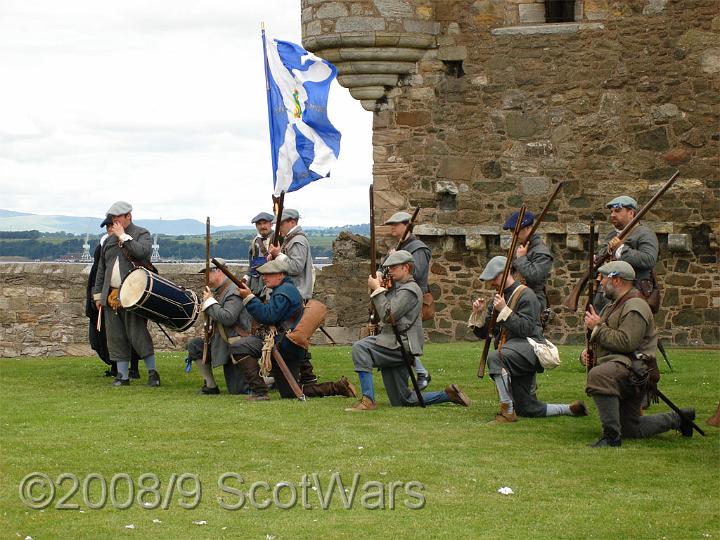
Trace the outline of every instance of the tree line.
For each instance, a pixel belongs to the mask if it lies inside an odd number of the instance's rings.
[[[20,257],[32,260],[50,261],[61,259],[79,258],[83,253],[84,236],[65,235],[65,240],[57,233],[46,234],[34,231],[0,231],[0,257]],[[205,260],[205,242],[203,237],[165,236],[159,235],[158,240],[160,257],[164,260]],[[215,238],[211,244],[211,251],[213,256],[231,260],[247,259],[250,245],[255,235],[249,232],[239,236]],[[314,257],[332,257],[331,240],[325,235],[309,231],[308,236]],[[90,252],[92,256],[100,238],[89,239]]]

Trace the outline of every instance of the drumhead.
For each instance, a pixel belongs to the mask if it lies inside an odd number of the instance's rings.
[[[129,274],[123,282],[119,294],[120,302],[124,308],[130,308],[136,305],[142,298],[148,288],[148,277],[149,271],[144,268],[138,268]]]

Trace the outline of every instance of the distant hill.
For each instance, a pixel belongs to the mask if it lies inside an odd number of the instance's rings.
[[[101,218],[95,217],[80,217],[57,215],[40,215],[4,210],[0,209],[0,231],[22,231],[35,230],[45,233],[65,232],[71,234],[81,235],[86,233],[99,234]],[[136,224],[149,230],[154,234],[179,235],[205,235],[205,224],[199,221],[191,219],[168,220],[150,219],[135,220]],[[254,230],[253,226],[230,226],[211,227],[211,232],[247,230]]]
[[[98,235],[101,231],[99,226],[102,219],[95,217],[80,217],[57,215],[40,215],[0,209],[0,231],[30,231],[34,230],[44,233],[56,233],[63,232],[75,235],[83,235],[87,233]],[[205,223],[191,219],[166,220],[156,219],[141,219],[135,221],[136,224],[147,229],[153,234],[173,236],[205,235]],[[359,225],[348,225],[340,227],[303,227],[307,230],[321,231],[326,234],[336,235],[342,230],[348,230],[357,234],[369,235],[369,225],[364,223]],[[231,225],[215,227],[211,225],[211,232],[216,233],[239,231],[255,231],[254,226],[239,226]]]

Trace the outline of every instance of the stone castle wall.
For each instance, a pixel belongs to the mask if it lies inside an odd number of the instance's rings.
[[[433,248],[432,287],[440,312],[427,329],[430,340],[464,339],[470,298],[482,290],[476,278],[488,258],[503,253],[508,241],[498,225],[523,203],[537,214],[560,179],[567,182],[540,231],[557,258],[548,288],[556,316],[548,335],[561,343],[581,340],[581,315],[558,307],[583,271],[589,219],[595,218],[602,236],[610,228],[604,204],[618,194],[630,194],[643,205],[677,169],[681,177],[646,217],[645,223],[658,232],[662,252],[656,269],[664,294],[663,310],[656,317],[663,338],[677,344],[707,344],[719,342],[720,285],[717,272],[718,238],[720,234],[718,160],[720,136],[717,93],[720,89],[719,18],[716,1],[637,0],[625,2],[587,0],[575,3],[575,23],[544,24],[544,3],[530,0],[302,0],[303,42],[308,49],[336,63],[339,81],[373,114],[373,142],[375,209],[379,236],[390,243],[382,223],[394,211],[422,206],[416,233]]]

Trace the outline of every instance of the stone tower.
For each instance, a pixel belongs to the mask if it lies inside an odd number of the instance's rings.
[[[572,7],[575,21],[547,24],[545,1],[525,0],[302,0],[303,45],[338,66],[338,80],[373,116],[375,214],[379,224],[396,210],[422,206],[417,232],[433,249],[431,284],[440,312],[427,331],[431,340],[464,339],[471,297],[483,291],[476,277],[487,258],[501,253],[506,240],[498,225],[524,202],[537,214],[559,180],[568,180],[541,230],[557,258],[548,293],[557,316],[549,336],[557,341],[574,342],[581,340],[581,313],[571,313],[558,306],[582,271],[589,219],[595,217],[602,235],[610,229],[604,204],[618,194],[629,194],[643,204],[676,169],[681,178],[644,220],[658,235],[662,250],[656,270],[665,296],[657,321],[663,339],[679,344],[720,343],[720,278],[716,270],[720,229],[718,171],[720,64],[720,17],[714,0],[577,0]]]

